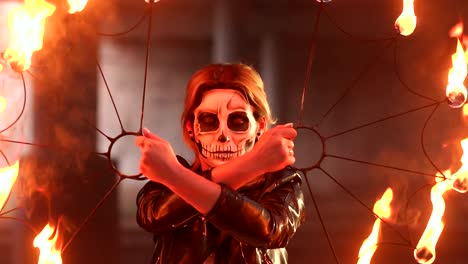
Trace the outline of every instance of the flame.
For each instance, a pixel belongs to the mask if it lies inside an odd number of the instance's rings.
[[[76,12],[81,12],[86,6],[88,1],[86,0],[68,0],[69,8],[68,12],[71,14],[78,13]]]
[[[371,260],[376,250],[379,237],[381,222],[380,218],[385,219],[390,218],[391,214],[390,204],[393,198],[393,192],[391,188],[387,188],[387,189],[380,199],[374,204],[373,212],[378,216],[379,216],[374,223],[373,228],[371,233],[364,241],[359,251],[359,257],[358,264],[370,263]]]
[[[55,10],[55,7],[43,0],[25,0],[25,4],[14,9],[12,11],[9,16],[9,26],[12,32],[12,38],[9,46],[2,55],[3,58],[15,71],[20,72],[30,69],[32,53],[41,49],[42,49],[45,19],[53,14]]]
[[[468,105],[465,104],[463,108],[463,116],[466,118],[468,118]]]
[[[402,12],[395,22],[395,26],[401,35],[408,36],[413,33],[416,27],[416,25],[417,17],[415,16],[414,7],[414,0],[403,0],[403,10]]]
[[[0,212],[3,207],[10,193],[11,189],[15,182],[18,174],[19,168],[19,161],[16,161],[14,165],[8,167],[0,168]]]
[[[454,38],[458,38],[462,37],[464,29],[464,26],[462,21],[461,21],[458,23],[450,29],[449,34],[449,36]]]
[[[445,208],[445,202],[443,198],[443,194],[447,191],[451,189],[453,183],[449,180],[444,180],[437,183],[432,187],[431,192],[431,199],[433,207],[433,210],[425,230],[422,235],[420,239],[414,252],[414,256],[418,263],[427,263],[429,264],[434,262],[436,256],[435,247],[442,232],[445,224],[441,221],[444,214]],[[450,170],[443,173],[446,175],[450,175]],[[437,174],[441,177],[440,173]],[[436,178],[436,182],[439,178]]]
[[[460,169],[455,173],[452,176],[453,181],[452,188],[456,191],[462,193],[466,193],[468,190],[468,138],[464,138],[466,139],[461,140],[460,144],[461,144],[463,150],[463,154],[460,160],[461,160],[462,165]]]
[[[461,40],[464,47],[467,47],[468,45],[468,36],[464,35],[460,38],[463,40]],[[468,62],[468,48],[465,52],[465,57]]]
[[[5,97],[1,96],[0,97],[0,113],[1,113],[5,110],[7,105],[7,101]]]
[[[467,75],[467,60],[464,52],[463,47],[459,39],[457,41],[457,48],[456,52],[452,56],[452,62],[453,66],[450,70],[448,76],[448,82],[446,90],[446,96],[450,102],[450,106],[456,108],[463,106],[466,101],[467,94],[467,90],[463,83]]]
[[[58,229],[56,231],[54,235],[54,230],[48,223],[39,234],[35,238],[33,242],[34,247],[39,248],[40,252],[38,264],[62,264],[61,251],[61,246],[59,246],[57,242],[59,234]]]

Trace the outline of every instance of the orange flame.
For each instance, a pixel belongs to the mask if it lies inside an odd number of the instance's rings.
[[[445,202],[443,198],[443,194],[452,188],[452,182],[448,180],[444,180],[435,184],[431,190],[431,199],[433,207],[433,210],[425,230],[422,235],[420,239],[414,252],[414,256],[418,263],[427,263],[429,264],[434,262],[436,256],[435,247],[442,232],[445,224],[441,221],[444,214],[445,208]],[[450,171],[446,171],[445,174],[450,176]],[[436,181],[441,179],[440,178],[436,178]],[[437,174],[441,177],[440,173]]]
[[[5,97],[1,96],[0,97],[0,113],[1,113],[5,110],[7,105],[7,101]]]
[[[0,212],[3,207],[11,191],[11,189],[15,182],[18,174],[19,168],[19,161],[16,161],[14,165],[8,167],[0,168]]]
[[[468,105],[465,104],[463,108],[463,116],[466,118],[468,118]]]
[[[86,0],[68,0],[69,8],[68,12],[71,14],[78,13],[76,12],[81,12],[86,6],[88,1]]]
[[[61,246],[59,246],[57,242],[59,234],[58,229],[56,231],[54,235],[54,230],[48,223],[39,234],[35,238],[33,242],[34,247],[39,248],[40,252],[38,264],[62,264],[61,250]]]
[[[467,63],[468,51],[466,55],[460,40],[461,39],[457,39],[457,47],[456,51],[452,56],[452,64],[453,66],[450,70],[448,76],[448,83],[446,89],[446,95],[451,107],[458,108],[463,106],[467,99],[467,90],[463,83],[467,75]],[[458,23],[450,32],[450,35],[463,34],[458,32],[463,29],[463,24]]]
[[[31,59],[33,52],[42,49],[45,19],[53,14],[55,10],[55,7],[43,0],[25,0],[25,5],[13,9],[9,16],[9,26],[13,33],[11,42],[3,54],[2,57],[15,71],[20,72],[27,70],[31,64]]]
[[[416,27],[416,25],[417,17],[415,16],[414,7],[414,0],[403,0],[403,8],[402,12],[395,22],[395,27],[399,32],[402,35],[407,36],[411,35],[414,31]]]
[[[462,37],[464,29],[464,25],[462,21],[461,21],[458,23],[450,29],[449,34],[449,36],[454,38],[458,38]]]
[[[373,228],[371,233],[364,241],[359,251],[359,257],[358,264],[370,263],[371,260],[376,250],[379,237],[381,223],[381,219],[377,218],[374,223]],[[374,204],[373,212],[382,219],[386,219],[390,217],[391,213],[390,204],[393,198],[393,192],[391,188],[387,188],[387,189],[380,199]]]
[[[455,173],[451,176],[453,176],[453,182],[452,186],[454,190],[460,193],[466,193],[468,190],[468,138],[465,138],[460,142],[463,150],[463,154],[461,158],[462,167]]]

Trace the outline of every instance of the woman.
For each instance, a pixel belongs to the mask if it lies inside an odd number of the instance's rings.
[[[188,84],[182,121],[184,139],[195,153],[195,161],[190,165],[182,158],[175,155],[169,143],[145,129],[143,135],[136,139],[136,143],[141,149],[140,171],[150,180],[140,191],[137,198],[137,222],[144,229],[154,234],[155,249],[152,263],[287,263],[287,254],[285,247],[305,217],[300,175],[287,166],[295,162],[293,141],[297,134],[291,124],[279,125],[267,130],[272,121],[267,99],[260,76],[252,67],[242,64],[213,64],[205,67],[194,74]]]

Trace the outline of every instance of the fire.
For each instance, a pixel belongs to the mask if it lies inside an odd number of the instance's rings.
[[[68,0],[69,8],[68,12],[71,14],[78,13],[76,12],[81,12],[86,6],[88,1],[86,0]]]
[[[0,113],[2,113],[6,108],[7,104],[7,100],[4,98],[6,97],[0,96]]]
[[[463,22],[460,22],[453,26],[449,32],[449,36],[454,38],[458,38],[462,37],[464,28]]]
[[[468,138],[465,138],[460,142],[463,150],[463,154],[461,158],[462,167],[455,173],[452,176],[453,181],[453,185],[452,186],[455,191],[462,193],[466,193],[468,190]]]
[[[358,264],[370,263],[371,260],[377,248],[377,242],[378,244],[381,223],[381,219],[377,218],[374,223],[373,228],[371,233],[364,241],[359,251],[359,257]],[[393,198],[393,192],[391,188],[387,188],[387,189],[380,199],[374,205],[373,212],[382,219],[386,219],[390,217],[391,213],[390,204]]]
[[[31,64],[31,59],[33,52],[42,49],[45,19],[53,14],[56,7],[43,0],[25,0],[25,4],[14,9],[12,11],[9,16],[9,26],[12,32],[12,38],[9,46],[2,55],[2,57],[15,71],[20,72],[27,70]]]
[[[154,3],[159,2],[159,0],[145,0],[146,3],[150,3],[150,1]]]
[[[14,165],[8,167],[0,168],[0,212],[3,207],[10,193],[11,189],[15,182],[18,174],[19,168],[19,161],[16,161]]]
[[[39,234],[35,238],[33,242],[34,247],[39,248],[40,252],[38,264],[62,264],[61,251],[61,246],[59,246],[57,242],[59,234],[58,229],[56,231],[54,235],[54,230],[48,223]]]
[[[399,32],[401,35],[408,36],[413,33],[416,27],[416,25],[417,17],[415,16],[414,7],[414,0],[403,0],[403,10],[402,12],[395,22],[395,27]]]
[[[463,108],[463,116],[466,118],[468,118],[468,105],[465,104]]]
[[[444,180],[440,182],[438,182],[434,185],[431,190],[431,199],[433,207],[433,210],[425,230],[422,235],[420,239],[414,252],[414,256],[418,263],[427,263],[429,264],[434,262],[436,256],[435,247],[442,232],[445,224],[441,221],[444,214],[445,208],[445,202],[443,196],[444,193],[452,188],[452,182],[449,180]],[[446,171],[444,175],[450,175],[450,171]],[[436,178],[436,182],[439,178]]]
[[[464,35],[463,36],[464,29],[464,25],[462,21],[461,21],[458,23],[450,29],[449,34],[450,37],[460,39],[462,46],[464,46],[466,48],[468,45],[468,36]],[[468,49],[466,49],[465,52],[465,58],[468,62]]]
[[[467,90],[463,83],[467,75],[467,69],[468,51],[465,53],[463,46],[460,40],[463,34],[463,23],[459,21],[449,32],[449,36],[457,38],[457,47],[456,51],[452,56],[452,64],[453,66],[450,70],[448,76],[448,82],[446,90],[446,96],[449,101],[449,105],[454,108],[458,108],[463,106],[467,99]]]

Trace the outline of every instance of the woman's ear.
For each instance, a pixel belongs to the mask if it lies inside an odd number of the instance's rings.
[[[185,124],[185,128],[191,140],[194,141],[193,123],[192,121],[191,121],[187,121]]]
[[[257,122],[258,124],[257,137],[260,137],[264,132],[266,128],[266,121],[265,117],[261,117]]]

